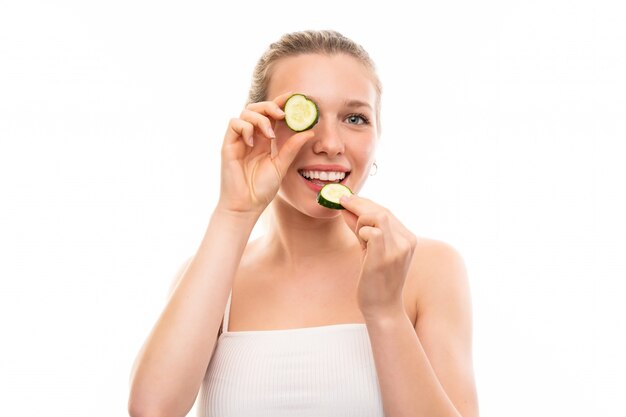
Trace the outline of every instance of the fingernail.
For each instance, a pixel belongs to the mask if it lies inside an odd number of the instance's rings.
[[[254,143],[254,137],[252,136],[250,136],[246,141],[250,147],[253,147]]]
[[[352,196],[345,196],[345,195],[340,197],[340,203],[349,202],[351,200]]]
[[[265,129],[266,134],[268,137],[269,138],[275,138],[275,134],[273,130],[273,129],[268,127],[268,128]]]
[[[282,109],[278,108],[277,112],[278,116],[285,116],[285,112]]]

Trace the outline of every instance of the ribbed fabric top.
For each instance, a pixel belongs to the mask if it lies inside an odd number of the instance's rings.
[[[357,323],[282,330],[228,332],[228,322],[231,300],[229,296],[224,319],[223,332],[218,339],[215,350],[202,383],[197,405],[197,417],[384,417],[380,390],[366,325]]]

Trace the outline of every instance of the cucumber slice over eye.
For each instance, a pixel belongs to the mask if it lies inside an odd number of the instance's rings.
[[[284,106],[285,118],[285,122],[290,129],[296,132],[304,131],[312,128],[319,121],[319,110],[315,102],[302,94],[294,94],[289,97]]]
[[[319,192],[317,198],[317,202],[321,205],[328,208],[333,209],[341,210],[345,208],[340,204],[340,198],[343,196],[349,196],[354,195],[350,188],[342,184],[336,183],[331,183],[323,186]]]

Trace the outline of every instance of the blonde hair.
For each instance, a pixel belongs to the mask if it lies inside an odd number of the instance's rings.
[[[329,55],[340,54],[345,54],[354,58],[363,64],[371,73],[375,88],[377,92],[376,109],[377,119],[379,118],[380,108],[380,99],[382,92],[382,86],[377,74],[374,63],[364,48],[360,45],[336,31],[328,30],[316,31],[308,30],[283,35],[278,41],[272,43],[256,64],[248,97],[247,104],[268,100],[267,92],[272,73],[272,67],[274,63],[282,58],[291,57],[304,54],[325,54]]]

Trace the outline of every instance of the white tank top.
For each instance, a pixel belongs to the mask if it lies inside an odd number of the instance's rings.
[[[282,330],[228,332],[228,325],[232,292],[224,314],[223,332],[219,337],[201,387],[196,407],[197,417],[384,417],[381,394],[366,325],[357,323]]]

